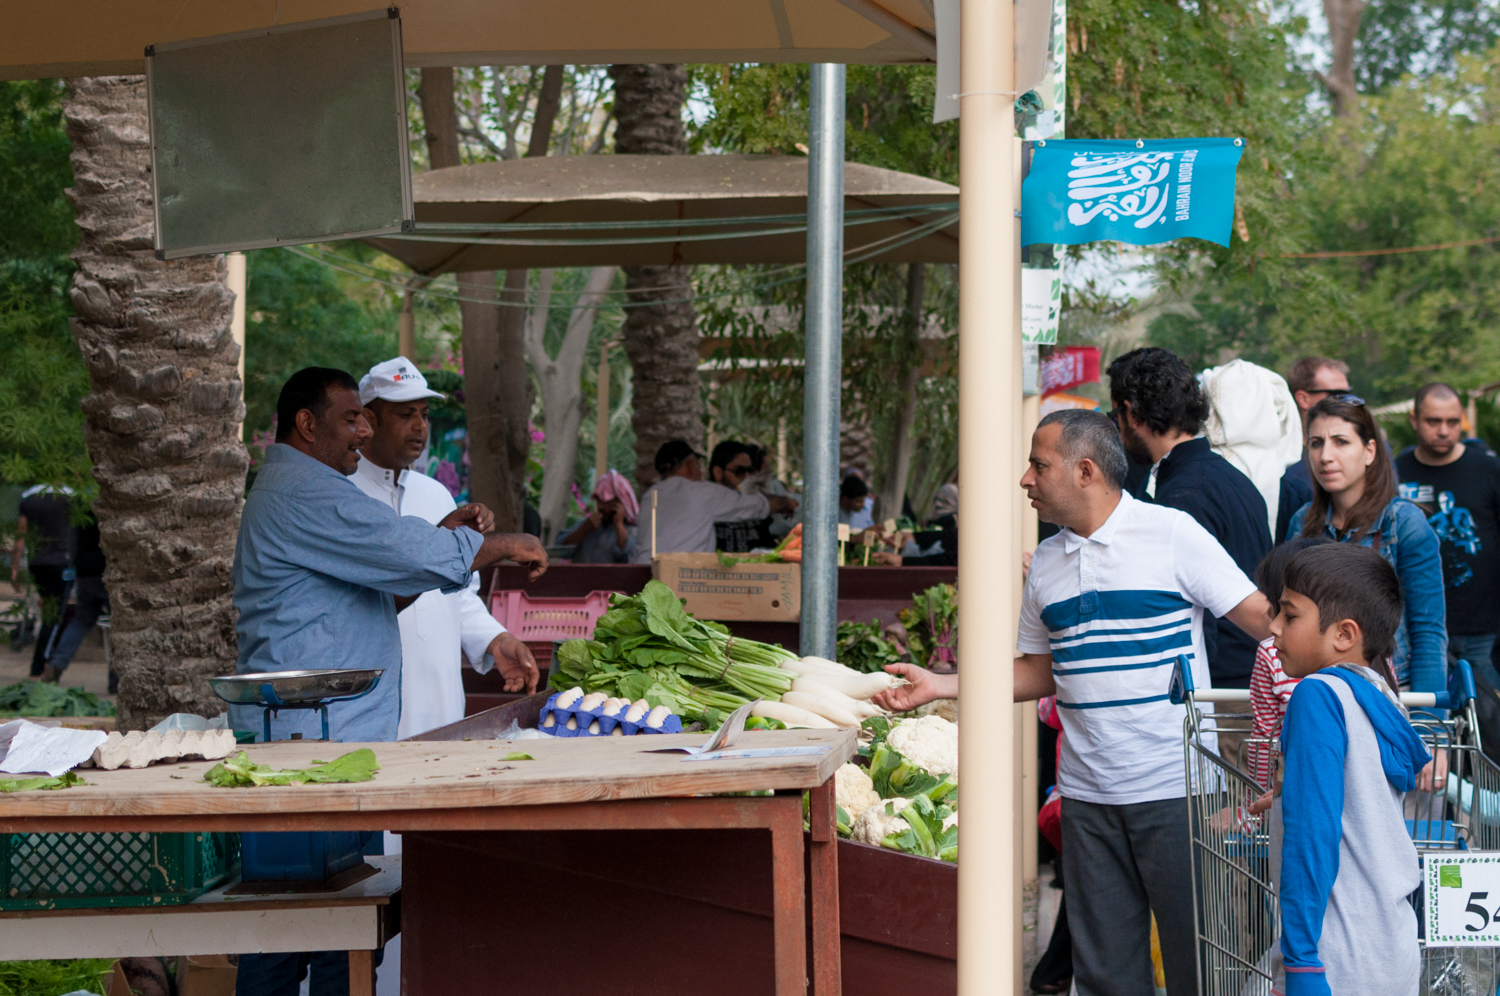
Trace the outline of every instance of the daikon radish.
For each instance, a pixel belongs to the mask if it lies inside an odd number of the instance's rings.
[[[804,692],[790,691],[782,694],[781,701],[786,704],[809,711],[821,716],[840,727],[851,728],[860,726],[860,720],[852,712],[830,699]]]
[[[821,729],[836,729],[835,724],[814,713],[784,703],[763,700],[755,704],[750,711],[752,716],[780,721],[788,727],[797,727]]]
[[[792,691],[818,695],[838,704],[860,719],[883,715],[883,711],[866,701],[854,699],[828,684],[811,676],[798,677],[792,684]]]
[[[831,687],[854,699],[867,700],[883,691],[896,687],[902,683],[900,679],[886,672],[863,673],[816,658],[804,658],[800,661],[784,664],[782,669],[794,672],[801,677],[807,677]]]

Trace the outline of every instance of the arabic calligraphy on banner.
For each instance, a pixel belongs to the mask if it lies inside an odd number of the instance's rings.
[[[1191,236],[1227,245],[1233,220],[1235,170],[1244,148],[1240,139],[1186,139],[1149,141],[1054,140],[1036,143],[1031,168],[1023,184],[1022,244],[1049,243],[1070,244],[1109,240],[1145,245]]]

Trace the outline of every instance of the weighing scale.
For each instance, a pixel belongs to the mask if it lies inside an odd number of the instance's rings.
[[[209,680],[216,695],[231,704],[256,705],[263,707],[263,742],[271,742],[271,718],[282,710],[317,710],[321,717],[322,740],[329,740],[328,704],[337,701],[351,701],[367,695],[376,688],[385,669],[307,669],[243,674],[213,678]]]

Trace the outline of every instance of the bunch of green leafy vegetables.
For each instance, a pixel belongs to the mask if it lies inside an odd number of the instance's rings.
[[[0,688],[0,713],[30,717],[107,717],[116,715],[114,705],[92,693],[76,687],[63,688],[57,685],[38,681],[26,681]]]
[[[881,624],[877,621],[865,623],[847,621],[839,623],[837,628],[836,661],[861,672],[880,672],[885,665],[900,662],[901,652],[898,647],[883,636]]]
[[[954,585],[941,584],[913,596],[912,605],[900,611],[899,618],[909,635],[908,645],[914,661],[929,669],[936,665],[956,666],[958,636],[957,591]]]
[[[362,782],[372,780],[380,766],[373,751],[368,748],[360,748],[327,762],[314,760],[312,768],[275,770],[266,765],[253,763],[246,752],[242,751],[235,757],[225,759],[205,773],[204,780],[220,787],[254,787],[270,785],[282,786],[296,784]]]
[[[597,622],[593,638],[563,642],[558,651],[559,672],[551,677],[551,686],[560,690],[576,686],[635,701],[645,699],[655,706],[664,705],[687,720],[716,728],[730,711],[755,699],[777,700],[796,677],[780,665],[799,658],[781,647],[733,637],[721,624],[694,619],[667,585],[652,579],[637,596],[613,595],[610,609]]]
[[[35,960],[0,962],[0,996],[50,996],[75,992],[104,993],[106,979],[114,963],[114,959],[71,959],[67,960]]]

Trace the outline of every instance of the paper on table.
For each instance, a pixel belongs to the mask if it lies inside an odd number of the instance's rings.
[[[741,706],[729,715],[718,730],[711,734],[707,741],[699,747],[675,747],[655,749],[648,752],[659,753],[681,752],[694,756],[732,746],[744,730],[745,723],[749,713],[755,703],[751,702]]]
[[[16,731],[10,742],[9,749],[0,765],[0,772],[15,774],[43,772],[52,777],[56,777],[90,758],[94,750],[108,738],[104,731],[60,728],[47,728],[27,722]]]

